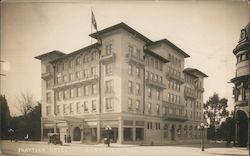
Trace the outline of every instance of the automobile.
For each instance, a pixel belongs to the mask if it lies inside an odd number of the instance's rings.
[[[58,144],[62,145],[62,141],[60,139],[60,134],[58,133],[48,133],[48,139],[49,137],[48,144],[50,144],[51,143],[55,145]]]

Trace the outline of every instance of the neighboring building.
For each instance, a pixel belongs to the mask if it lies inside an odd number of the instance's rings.
[[[240,40],[237,45],[233,52],[237,59],[236,67],[236,71],[235,78],[231,79],[231,82],[235,83],[234,84],[234,90],[233,90],[235,102],[235,106],[236,128],[236,133],[235,139],[238,146],[247,146],[248,138],[248,129],[249,107],[248,101],[250,97],[250,23],[248,23],[248,24],[245,28],[241,30]]]
[[[184,69],[184,59],[190,56],[172,43],[165,39],[157,41],[152,41],[124,23],[121,23],[102,30],[97,33],[90,34],[91,37],[103,41],[76,51],[69,54],[65,54],[58,51],[54,51],[35,57],[41,61],[42,67],[42,134],[41,139],[47,139],[48,133],[53,132],[59,133],[63,141],[65,135],[70,135],[73,141],[90,142],[100,142],[103,138],[107,137],[106,127],[111,127],[110,136],[114,142],[123,143],[154,144],[164,144],[179,141],[192,141],[200,139],[200,133],[197,128],[200,123],[204,121],[202,112],[203,106],[203,78],[208,76],[198,70],[190,68]]]

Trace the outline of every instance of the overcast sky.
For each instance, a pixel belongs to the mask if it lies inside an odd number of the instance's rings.
[[[7,3],[2,3],[1,10],[1,59],[8,62],[1,65],[1,72],[8,76],[1,77],[1,92],[6,95],[12,114],[18,114],[14,106],[17,97],[20,92],[28,92],[32,93],[38,102],[41,98],[41,78],[40,61],[33,58],[34,57],[53,50],[58,50],[67,53],[77,50],[90,44],[91,38],[88,36],[91,32],[91,8],[93,9],[99,30],[121,22],[124,22],[152,40],[157,40],[166,38],[182,49],[192,57],[185,59],[185,67],[191,67],[196,68],[207,74],[209,77],[205,79],[205,84],[204,103],[215,92],[229,100],[229,108],[233,109],[232,88],[233,85],[228,83],[235,74],[235,67],[236,59],[232,52],[236,45],[239,39],[241,29],[246,26],[249,20],[249,6],[245,0],[233,1],[181,1],[177,2],[171,1],[158,1],[144,1],[128,2],[122,1],[118,2],[112,1],[108,2],[90,1],[75,1],[75,3],[59,2],[27,3],[19,3],[15,2]]]

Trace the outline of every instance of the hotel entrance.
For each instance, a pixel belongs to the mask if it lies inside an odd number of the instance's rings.
[[[236,139],[238,143],[238,146],[241,147],[245,147],[247,146],[248,138],[248,120],[247,116],[245,112],[241,110],[238,110],[236,114]]]

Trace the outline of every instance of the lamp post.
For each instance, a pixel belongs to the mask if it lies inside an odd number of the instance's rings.
[[[198,127],[198,128],[201,132],[201,151],[204,151],[204,131],[207,127],[208,128],[207,124],[201,123],[200,124]]]
[[[112,129],[108,124],[105,129],[107,132],[107,142],[109,148],[110,145],[110,130]]]

